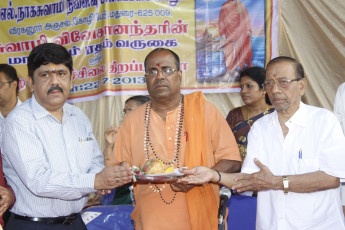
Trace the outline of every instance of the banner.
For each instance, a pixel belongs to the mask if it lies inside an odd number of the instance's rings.
[[[192,0],[84,0],[34,1],[25,1],[3,0],[0,4],[1,39],[0,44],[0,62],[12,65],[16,68],[21,78],[20,85],[20,96],[22,100],[27,99],[30,95],[26,79],[27,73],[27,57],[32,49],[39,44],[50,42],[60,44],[67,48],[73,57],[74,64],[73,77],[73,87],[70,93],[69,102],[78,102],[92,100],[109,95],[130,95],[147,94],[143,63],[146,56],[151,50],[160,47],[171,49],[178,54],[181,60],[180,68],[183,72],[182,92],[187,93],[200,90],[206,93],[239,92],[239,73],[241,69],[254,65],[264,67],[265,61],[265,50],[267,43],[265,32],[265,0],[238,0],[232,1]]]

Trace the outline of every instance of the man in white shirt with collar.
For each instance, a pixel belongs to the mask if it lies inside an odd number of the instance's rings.
[[[341,124],[344,133],[345,135],[345,82],[339,86],[337,91],[336,96],[334,103],[334,112]],[[344,215],[345,213],[345,178],[342,178],[341,183],[341,196],[343,208]]]
[[[19,85],[19,79],[15,68],[7,64],[0,64],[0,130],[4,119],[15,107],[20,105],[22,103],[21,102],[17,96],[18,95]]]
[[[339,189],[340,179],[345,177],[345,139],[340,125],[334,114],[327,110],[307,105],[300,101],[306,89],[306,82],[302,65],[292,58],[286,57],[279,57],[270,61],[267,66],[264,88],[268,94],[276,111],[260,119],[254,124],[249,134],[247,156],[242,167],[242,173],[250,174],[237,177],[236,184],[231,187],[239,192],[246,191],[259,191],[258,196],[256,229],[288,230],[305,229],[319,230],[330,229],[334,230],[345,229]]]
[[[87,117],[79,108],[66,103],[72,84],[72,76],[73,62],[70,53],[61,45],[50,43],[45,43],[34,48],[28,58],[28,82],[33,96],[12,111],[4,120],[3,129],[2,147],[3,153],[3,168],[8,182],[16,194],[16,201],[11,211],[11,216],[5,229],[28,230],[53,229],[60,230],[87,230],[79,213],[85,205],[88,199],[88,194],[97,191],[103,195],[105,190],[109,190],[132,181],[132,171],[129,167],[121,166],[111,166],[104,168],[103,155],[93,134],[91,125]]]
[[[12,66],[4,63],[0,65],[0,142],[1,144],[2,132],[2,128],[3,122],[5,118],[13,109],[21,104],[21,102],[17,95],[19,90],[19,78],[16,69]],[[3,218],[7,222],[9,212],[7,210]],[[12,189],[10,189],[11,193],[14,195]],[[5,193],[0,196],[5,197]],[[0,148],[1,150],[1,145]],[[2,168],[2,163],[1,166]]]

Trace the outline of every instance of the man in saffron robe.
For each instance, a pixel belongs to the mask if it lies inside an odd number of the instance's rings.
[[[123,121],[117,135],[114,151],[115,163],[126,162],[133,166],[143,166],[148,159],[160,159],[166,167],[172,166],[179,168],[184,166],[191,168],[200,164],[210,167],[221,172],[235,172],[239,170],[241,160],[235,139],[221,112],[213,105],[206,101],[201,92],[186,95],[182,95],[180,89],[182,78],[182,74],[179,57],[172,51],[161,47],[150,52],[144,61],[147,87],[151,100],[130,113]],[[136,205],[132,215],[137,230],[146,229],[154,230],[158,229],[171,230],[179,229],[188,230],[217,230],[217,218],[219,199],[219,187],[214,184],[208,184],[204,186],[192,186],[174,182],[141,182],[134,183],[134,190]]]
[[[251,26],[249,17],[248,12],[244,4],[239,0],[229,0],[222,5],[219,16],[219,33],[225,41],[224,50],[226,70],[229,73],[233,72],[236,68],[242,69],[246,63],[248,67],[252,66],[251,61],[252,55],[253,57],[250,38],[252,34]]]

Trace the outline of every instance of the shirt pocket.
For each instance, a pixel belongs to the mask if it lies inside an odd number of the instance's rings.
[[[92,165],[93,153],[93,146],[94,140],[89,137],[81,137],[83,138],[82,141],[81,140],[79,144],[80,146],[78,153],[77,163],[79,168],[82,172],[88,172]]]
[[[307,156],[302,156],[302,158],[298,158],[298,160],[297,165],[299,174],[303,174],[313,172],[320,170],[319,169],[318,159],[311,156],[305,155]]]

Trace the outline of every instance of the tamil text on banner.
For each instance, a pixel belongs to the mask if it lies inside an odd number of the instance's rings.
[[[16,68],[21,78],[20,85],[20,97],[24,100],[30,96],[26,79],[27,73],[27,57],[32,49],[39,44],[50,42],[60,44],[67,48],[73,57],[74,64],[73,77],[73,87],[68,101],[73,102],[92,100],[108,95],[124,95],[147,94],[144,73],[144,59],[148,52],[159,47],[171,49],[177,53],[181,59],[180,68],[183,72],[182,89],[184,93],[201,90],[207,93],[230,92],[239,92],[239,73],[241,69],[254,65],[263,67],[265,62],[265,0],[220,1],[202,0],[191,1],[167,0],[95,0],[25,1],[3,0],[0,4],[1,39],[0,44],[0,62],[12,65]]]

